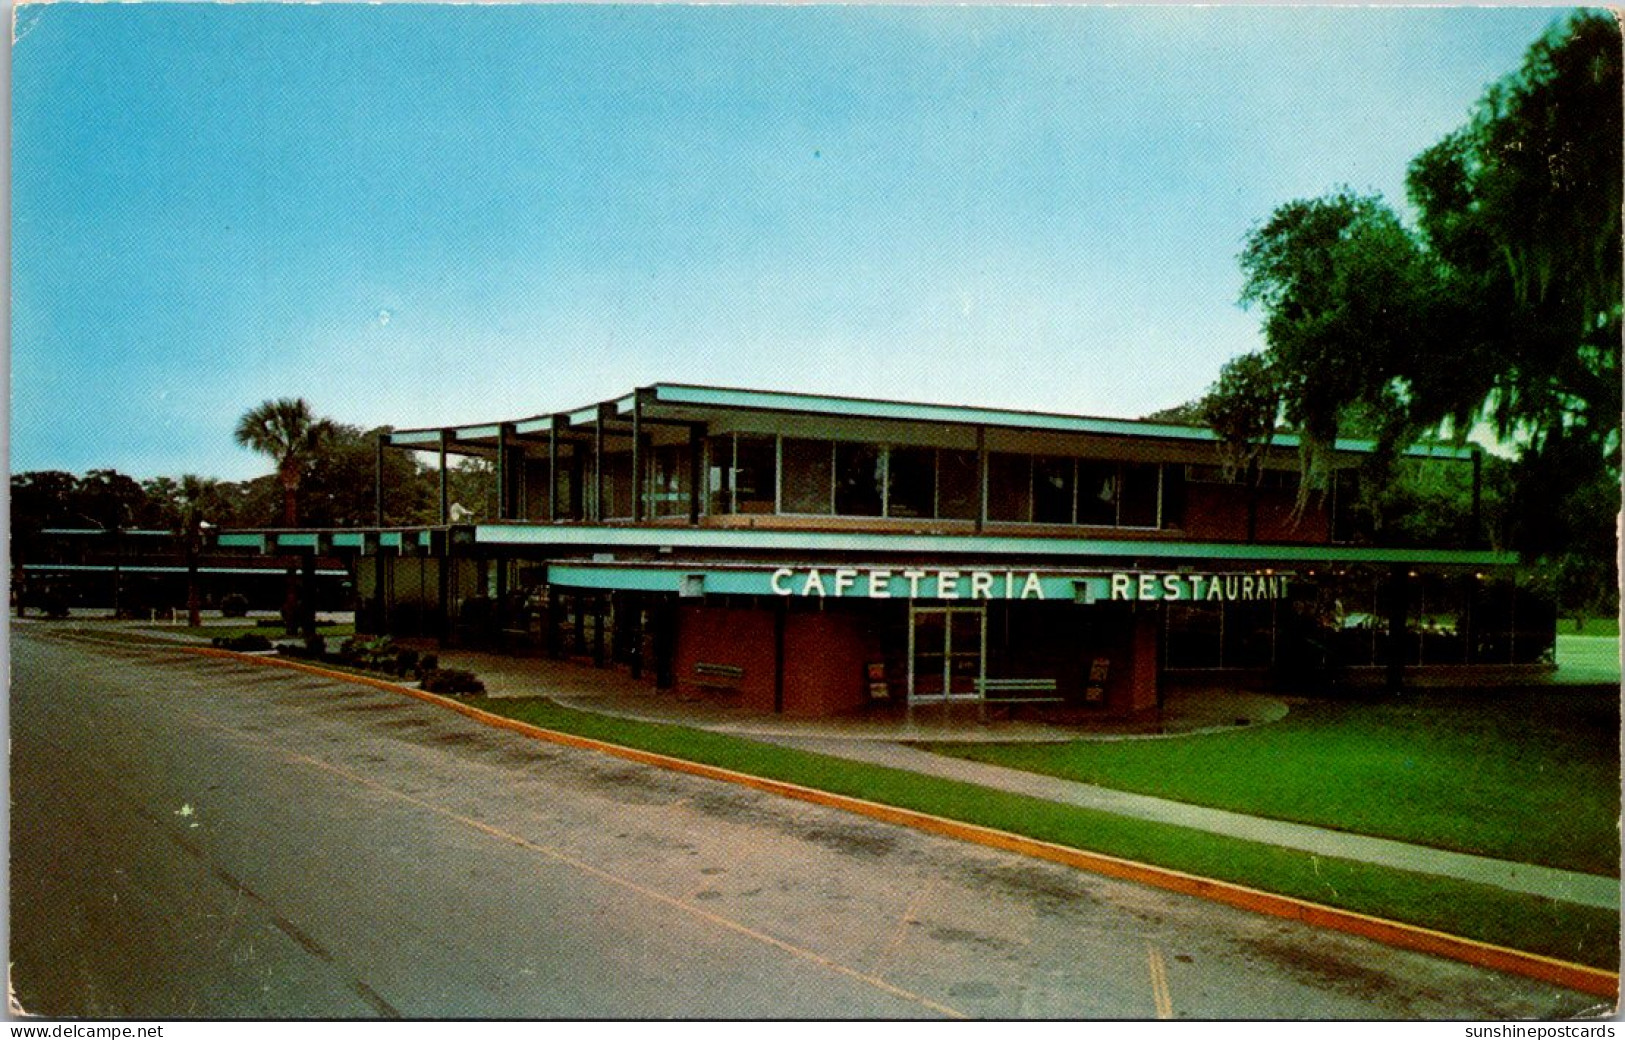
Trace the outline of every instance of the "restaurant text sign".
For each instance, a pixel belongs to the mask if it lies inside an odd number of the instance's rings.
[[[1283,574],[1187,573],[1157,573],[1117,572],[1110,576],[1109,599],[1113,601],[1213,601],[1226,602],[1281,599],[1286,597],[1287,576]]]
[[[1123,572],[1081,575],[1031,571],[935,568],[783,567],[772,570],[768,583],[772,594],[784,597],[973,600],[1037,600],[1056,599],[1086,602],[1111,601],[1126,602],[1193,601],[1229,602],[1285,599],[1288,576],[1284,574]]]

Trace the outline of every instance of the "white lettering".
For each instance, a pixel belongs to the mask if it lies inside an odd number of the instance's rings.
[[[1025,600],[1030,594],[1034,597],[1041,600],[1045,598],[1042,585],[1036,572],[1029,572],[1026,578],[1021,595],[1021,599]]]
[[[885,569],[873,569],[868,572],[869,583],[868,598],[880,599],[890,598],[889,583],[892,571]]]
[[[971,575],[971,598],[993,599],[992,592],[993,576],[990,572],[980,571],[973,571]]]
[[[1015,570],[1005,572],[913,569],[899,572],[889,568],[834,568],[827,579],[818,567],[803,572],[796,568],[782,567],[772,570],[768,578],[771,593],[778,596],[866,596],[872,599],[893,599],[891,581],[898,575],[908,583],[907,595],[911,600],[934,594],[940,599],[998,599],[1001,573],[1003,599],[1045,598],[1042,582],[1037,572],[1025,572],[1018,584]],[[1115,572],[1109,575],[1108,599],[1112,601],[1179,601],[1186,600],[1231,601],[1283,599],[1288,595],[1288,576],[1272,574],[1166,573]],[[935,577],[935,588],[921,584]]]

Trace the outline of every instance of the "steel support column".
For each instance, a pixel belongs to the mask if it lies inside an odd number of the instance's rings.
[[[641,392],[634,392],[632,415],[632,463],[631,514],[633,523],[641,522],[643,518],[643,471],[642,396]]]
[[[376,438],[375,471],[375,527],[384,527],[385,504],[384,495],[384,462],[386,446],[388,435],[380,433]]]
[[[978,424],[976,432],[977,474],[978,485],[977,500],[977,510],[974,530],[978,533],[983,532],[988,514],[989,464],[986,437],[986,427]]]
[[[707,428],[706,423],[689,424],[689,472],[690,498],[688,523],[692,526],[698,526],[701,510],[701,497],[704,491],[703,443]]]
[[[561,417],[555,414],[549,424],[549,439],[548,443],[549,459],[549,471],[548,518],[549,522],[555,522],[559,519],[560,511],[558,507],[559,487],[558,467],[559,463],[559,428]]]
[[[442,428],[439,432],[438,454],[439,468],[439,516],[441,525],[449,524],[449,495],[448,446],[450,431]]]
[[[591,519],[601,522],[604,518],[604,479],[603,458],[605,441],[604,410],[601,405],[595,418],[594,431],[594,500],[591,511]]]
[[[508,519],[508,499],[509,466],[507,440],[508,424],[499,424],[498,429],[495,468],[496,502],[495,509],[495,519],[500,520]]]

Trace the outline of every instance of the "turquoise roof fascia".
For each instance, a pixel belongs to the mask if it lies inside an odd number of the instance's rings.
[[[1520,561],[1516,553],[1476,550],[1379,548],[1360,546],[1249,544],[1108,539],[1075,539],[1036,537],[933,535],[812,531],[482,524],[475,527],[476,545],[539,545],[769,551],[806,551],[836,553],[910,553],[1018,556],[1126,557],[1273,563],[1396,563],[1471,566],[1512,566]]]
[[[786,596],[785,589],[796,589],[805,600],[806,571],[787,573],[779,570],[779,587],[775,589],[775,569],[765,566],[748,569],[715,568],[661,564],[636,565],[550,564],[547,569],[548,581],[564,587],[678,593],[689,576],[701,578],[704,595]],[[1097,574],[1061,574],[1024,571],[1018,574],[988,574],[988,592],[980,599],[1021,599],[1106,601],[1109,597],[1109,577]],[[926,595],[913,595],[908,577],[902,569],[860,574],[855,570],[824,569],[821,577],[830,589],[829,598],[909,601],[915,599],[942,599],[942,595],[931,595],[932,584],[925,583]],[[954,573],[958,593],[948,599],[972,600],[971,570]],[[846,574],[844,591],[837,583],[837,573]],[[933,571],[929,581],[940,581]]]
[[[1035,431],[1172,440],[1213,444],[1219,437],[1207,427],[1145,421],[962,406],[665,383],[659,383],[619,398],[561,413],[568,427],[592,425],[606,405],[618,416],[630,414],[640,392],[653,404],[788,412],[849,418],[981,425]],[[1404,456],[1464,461],[1474,457],[1475,448],[1438,444],[1408,448]],[[391,444],[408,447],[439,444],[441,429],[397,430],[388,435]],[[517,434],[543,433],[553,428],[553,416],[531,416],[511,422]],[[500,424],[485,424],[445,430],[452,437],[497,437]],[[1359,454],[1373,451],[1375,441],[1339,437],[1334,444],[1335,451]],[[1271,443],[1280,448],[1299,448],[1301,439],[1295,434],[1279,433]]]
[[[430,430],[417,430],[395,431],[388,434],[389,443],[399,445],[410,445],[425,444],[438,445],[441,438],[441,432],[438,428]]]
[[[57,536],[105,535],[114,533],[114,529],[106,528],[45,528],[40,531],[42,535]],[[120,529],[117,533],[124,536],[149,537],[168,537],[175,536],[178,532],[172,530],[152,529]]]
[[[812,414],[921,422],[943,422],[1011,427],[1031,430],[1157,438],[1215,443],[1219,438],[1211,429],[1197,426],[950,405],[912,403],[778,392],[705,387],[680,384],[656,384],[652,389],[655,401],[667,404],[792,411]],[[1435,445],[1406,451],[1407,455],[1460,459],[1471,458],[1472,449]],[[1376,446],[1372,441],[1340,437],[1335,443],[1336,451],[1369,452]],[[1273,437],[1273,445],[1298,448],[1300,437],[1284,432]]]
[[[261,532],[228,531],[221,531],[215,536],[216,545],[224,547],[253,548],[263,550],[266,544],[266,536]]]
[[[70,572],[96,572],[109,573],[115,568],[108,564],[67,564],[35,563],[22,565],[24,570],[45,573]],[[200,566],[196,569],[199,574],[263,575],[281,578],[285,576],[280,569],[244,567]],[[136,573],[184,574],[190,572],[187,566],[121,564],[118,568],[121,572]],[[320,568],[315,573],[321,576],[346,576],[347,570],[333,568]]]

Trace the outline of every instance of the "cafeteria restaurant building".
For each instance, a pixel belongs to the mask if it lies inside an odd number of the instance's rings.
[[[1299,448],[1293,436],[1276,436],[1256,490],[1232,478],[1212,430],[1177,424],[661,383],[574,410],[478,425],[388,432],[378,440],[377,526],[369,529],[219,532],[218,546],[240,552],[344,559],[354,572],[358,629],[619,667],[678,698],[706,698],[791,716],[825,716],[959,702],[1075,718],[1155,719],[1167,683],[1502,682],[1551,669],[1555,611],[1514,579],[1515,555],[1467,545],[1397,548],[1361,544],[1351,506],[1365,444],[1339,441],[1328,486],[1298,510]],[[441,466],[439,525],[386,528],[385,451],[430,451]],[[445,467],[461,454],[492,463],[491,518],[474,521],[450,497]],[[1477,513],[1477,449],[1430,447],[1408,453],[1428,465],[1469,467]]]

